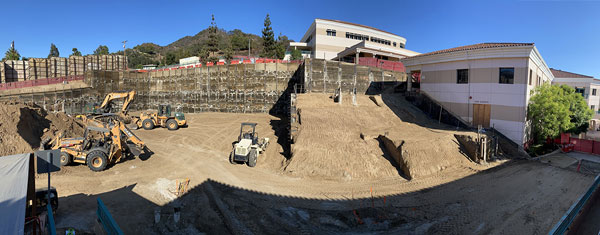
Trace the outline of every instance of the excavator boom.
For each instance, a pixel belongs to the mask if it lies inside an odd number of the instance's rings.
[[[111,111],[109,109],[112,101],[118,99],[125,99],[123,103],[123,105],[121,109],[121,113],[126,114],[127,114],[130,105],[134,99],[136,94],[137,93],[133,90],[134,91],[124,92],[120,92],[110,93],[106,95],[104,100],[100,106],[99,108],[107,113]]]

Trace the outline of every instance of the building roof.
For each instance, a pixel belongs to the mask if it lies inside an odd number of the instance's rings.
[[[388,32],[383,30],[368,26],[354,23],[343,21],[338,20],[324,19],[317,18],[317,20],[321,20],[335,22],[339,23],[352,25],[360,27],[368,28],[374,30],[389,34],[390,34],[401,37],[401,36],[398,35],[393,33]]]
[[[417,55],[410,57],[411,58],[426,56],[440,54],[462,51],[466,51],[479,49],[494,48],[509,47],[528,46],[532,46],[535,44],[533,43],[478,43],[480,44],[476,44],[458,47],[441,50],[436,51]]]
[[[565,71],[564,71],[551,68],[550,69],[555,78],[594,78],[591,76],[583,75]]]

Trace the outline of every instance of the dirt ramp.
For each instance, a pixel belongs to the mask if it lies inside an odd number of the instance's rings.
[[[67,115],[61,113],[49,114],[40,107],[35,105],[29,104],[10,102],[0,102],[0,156],[30,152],[34,151],[39,148],[41,141],[46,138],[51,138],[61,132],[66,136],[79,136],[83,134],[83,125]]]
[[[297,140],[292,147],[292,157],[285,170],[300,176],[323,178],[339,180],[357,180],[395,177],[410,179],[424,177],[438,173],[447,169],[472,164],[460,151],[459,145],[456,141],[454,134],[463,132],[440,128],[439,124],[429,126],[422,120],[418,123],[408,122],[399,112],[403,110],[398,107],[389,108],[388,102],[394,97],[388,97],[386,102],[374,102],[371,97],[364,95],[357,96],[358,105],[354,106],[351,102],[335,103],[325,94],[303,94],[298,96],[298,108],[302,110],[302,122]]]

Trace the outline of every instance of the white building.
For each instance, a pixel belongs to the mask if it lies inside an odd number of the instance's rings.
[[[473,45],[459,47],[422,54],[402,59],[408,73],[420,74],[420,91],[433,99],[442,105],[444,109],[474,126],[493,127],[506,136],[521,146],[531,139],[527,116],[527,106],[533,89],[543,83],[549,83],[555,78],[533,43],[482,43]]]
[[[365,57],[396,61],[402,58],[419,54],[419,53],[405,49],[406,43],[406,39],[400,36],[382,30],[367,26],[337,20],[315,19],[305,34],[299,42],[291,42],[286,53],[285,59],[289,60],[291,50],[294,49],[300,50],[305,58],[312,58],[332,60],[340,60],[354,63],[357,57]]]
[[[552,83],[560,85],[563,84],[575,88],[576,92],[581,93],[588,105],[595,112],[594,119],[600,119],[600,114],[598,113],[600,109],[600,80],[590,76],[573,73],[555,69],[550,69],[555,77]]]

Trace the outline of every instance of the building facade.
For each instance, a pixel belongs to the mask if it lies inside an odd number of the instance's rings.
[[[553,75],[533,43],[483,43],[432,52],[402,59],[408,73],[420,74],[420,91],[442,105],[444,109],[474,126],[493,127],[507,137],[522,146],[532,137],[527,116],[527,105],[535,87],[545,83],[552,83]]]
[[[305,58],[312,58],[332,60],[340,60],[354,63],[357,57],[365,57],[396,61],[402,58],[419,54],[419,53],[405,49],[406,43],[406,39],[400,36],[378,29],[371,27],[337,20],[315,19],[305,34],[299,42],[291,42],[286,53],[285,59],[289,60],[291,50],[294,49],[300,50]]]
[[[559,85],[567,85],[574,88],[576,92],[580,93],[586,101],[588,105],[594,112],[594,119],[600,119],[600,80],[590,76],[573,73],[555,69],[551,69],[554,77],[553,83]]]

